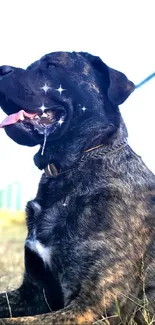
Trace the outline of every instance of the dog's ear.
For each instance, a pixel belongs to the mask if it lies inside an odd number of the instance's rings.
[[[95,69],[102,75],[101,78],[103,78],[103,85],[105,89],[106,87],[108,97],[111,102],[115,105],[119,105],[123,103],[133,91],[134,91],[135,87],[134,83],[131,81],[122,73],[107,66],[99,57],[91,55],[87,53],[82,53],[89,61],[94,68]]]
[[[112,103],[118,105],[122,104],[134,90],[135,88],[135,86],[133,82],[129,80],[128,79],[124,74],[118,71],[111,68],[107,67],[109,72],[110,85],[107,92],[109,98]]]

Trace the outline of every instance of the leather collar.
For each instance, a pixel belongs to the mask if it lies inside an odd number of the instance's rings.
[[[124,140],[118,144],[112,145],[105,145],[101,144],[92,148],[85,150],[81,158],[77,163],[79,164],[80,162],[84,161],[87,156],[91,157],[98,158],[104,155],[105,156],[106,154],[106,156],[111,153],[113,153],[120,150],[126,146],[128,145],[127,139]],[[59,171],[58,169],[54,163],[49,163],[44,170],[47,177],[52,178],[56,178],[58,175],[66,173],[70,171],[71,169],[66,170],[62,171],[61,168]]]

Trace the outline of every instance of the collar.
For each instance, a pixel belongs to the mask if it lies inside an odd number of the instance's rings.
[[[97,158],[110,155],[108,154],[114,153],[120,150],[128,145],[127,139],[124,140],[118,144],[107,145],[101,144],[99,145],[85,150],[81,158],[77,163],[79,164],[85,160],[88,157]],[[47,177],[52,178],[56,178],[57,176],[68,172],[75,168],[70,169],[63,171],[60,169],[59,171],[58,169],[54,163],[49,163],[44,170]]]

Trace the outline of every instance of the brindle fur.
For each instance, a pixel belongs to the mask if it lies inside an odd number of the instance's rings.
[[[48,178],[44,173],[41,179],[36,199],[27,203],[27,216],[28,238],[35,228],[37,239],[46,246],[50,248],[50,266],[45,266],[40,257],[25,245],[25,271],[23,284],[19,289],[8,293],[9,300],[13,317],[32,316],[38,314],[48,314],[34,318],[3,319],[4,324],[32,324],[69,325],[90,325],[104,316],[108,318],[110,324],[127,324],[130,317],[135,312],[137,324],[145,324],[141,311],[145,294],[148,300],[148,309],[151,317],[155,312],[155,259],[154,255],[155,247],[155,177],[145,165],[140,157],[132,150],[128,144],[120,145],[127,138],[127,130],[121,117],[119,125],[104,146],[84,154],[82,159],[77,158],[77,153],[74,149],[74,144],[78,149],[80,134],[68,142],[61,154],[54,153],[54,158],[58,156],[58,161],[66,164],[65,173],[59,175],[55,178]],[[0,295],[0,318],[10,317],[5,293]],[[83,70],[84,75],[90,74],[91,69],[88,63]],[[97,97],[98,95],[99,84],[92,87]],[[44,298],[44,293],[53,312],[49,314],[49,309]],[[45,153],[46,163],[51,161],[51,155],[48,162],[49,148]],[[66,64],[68,58],[66,54],[60,64]],[[88,148],[93,145],[93,139],[87,140]],[[120,310],[120,317],[118,313],[118,305]],[[98,144],[95,137],[94,144]],[[108,150],[111,146],[114,150]],[[38,159],[43,159],[40,155]],[[78,164],[74,163],[78,160]]]

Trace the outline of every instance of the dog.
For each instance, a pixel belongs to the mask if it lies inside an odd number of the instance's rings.
[[[7,293],[12,315],[11,319],[5,292],[0,294],[0,315],[4,324],[30,324],[71,325],[89,325],[102,319],[110,324],[127,324],[133,313],[138,324],[145,324],[142,310],[144,298],[147,297],[150,318],[155,312],[155,211],[155,177],[135,152],[129,146],[127,140],[127,130],[120,112],[119,107],[135,89],[135,85],[122,73],[107,66],[100,58],[84,52],[55,52],[46,55],[29,66],[26,70],[9,66],[0,66],[0,106],[7,116],[0,126],[12,140],[21,145],[30,146],[41,145],[33,159],[39,169],[44,170],[35,199],[28,202],[26,208],[28,234],[25,243],[25,269],[22,285],[16,290]]]

